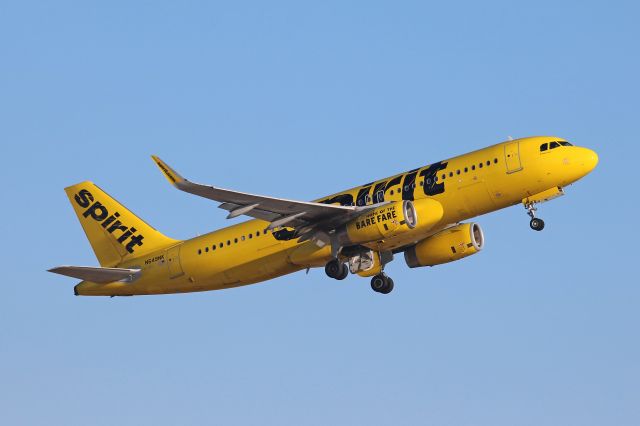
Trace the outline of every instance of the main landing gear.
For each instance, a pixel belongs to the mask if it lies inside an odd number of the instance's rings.
[[[339,262],[337,259],[333,259],[326,264],[325,269],[326,274],[331,278],[338,280],[344,280],[348,275],[349,271],[348,266],[344,263]]]
[[[530,224],[531,229],[538,231],[542,231],[546,225],[542,219],[536,217],[535,213],[537,209],[536,208],[533,203],[528,203],[524,205],[524,206],[527,211],[527,214],[531,217]]]
[[[371,280],[371,288],[375,291],[383,294],[387,294],[391,292],[394,287],[394,283],[392,279],[382,272],[381,274],[375,275]]]
[[[343,280],[349,275],[349,268],[346,263],[342,263],[338,259],[334,258],[325,265],[325,273],[331,278],[338,280]],[[394,281],[383,272],[379,274],[374,276],[371,280],[371,288],[376,292],[384,294],[390,293],[394,287]]]

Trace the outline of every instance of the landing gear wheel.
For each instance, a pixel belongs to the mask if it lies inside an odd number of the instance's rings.
[[[384,294],[388,294],[392,291],[394,287],[394,283],[392,279],[390,277],[386,277],[387,281],[387,284],[384,290],[380,291],[380,293]]]
[[[393,290],[394,284],[392,279],[383,274],[375,275],[371,280],[371,288],[376,292],[384,294],[388,294]]]
[[[343,280],[347,277],[349,273],[349,269],[347,265],[348,264],[342,263],[341,266],[341,270],[339,274],[334,278],[338,280]]]
[[[336,279],[342,272],[342,265],[337,259],[333,259],[326,264],[325,269],[326,274],[331,278],[332,278]]]
[[[545,224],[543,220],[539,218],[532,218],[530,222],[530,228],[536,231],[542,231],[544,228]]]

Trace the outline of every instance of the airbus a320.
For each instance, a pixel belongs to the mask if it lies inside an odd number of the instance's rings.
[[[409,268],[434,266],[462,259],[481,251],[486,241],[480,224],[465,221],[477,216],[521,203],[530,217],[529,226],[536,231],[544,229],[544,221],[536,215],[536,205],[563,195],[565,188],[591,172],[599,162],[596,152],[556,137],[530,137],[505,142],[352,188],[313,202],[298,201],[246,193],[190,182],[156,156],[152,158],[169,182],[177,189],[217,202],[230,219],[245,215],[253,219],[184,241],[167,237],[149,225],[91,182],[83,182],[66,188],[67,195],[101,266],[58,266],[49,271],[82,280],[74,289],[76,295],[95,296],[127,296],[193,292],[224,289],[256,283],[310,268],[324,268],[327,276],[341,281],[351,274],[369,278],[371,287],[376,293],[389,294],[395,283],[384,271],[387,264],[402,253]]]

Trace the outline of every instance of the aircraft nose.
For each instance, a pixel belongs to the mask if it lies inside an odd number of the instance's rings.
[[[590,149],[585,148],[582,160],[582,164],[585,169],[585,174],[591,172],[597,165],[599,161],[599,158],[596,152]]]

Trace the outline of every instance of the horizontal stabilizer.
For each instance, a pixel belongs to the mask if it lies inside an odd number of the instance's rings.
[[[50,269],[49,272],[55,273],[87,281],[98,283],[106,283],[118,281],[131,281],[139,275],[141,271],[140,269],[112,268],[98,267],[75,266],[61,266]]]

